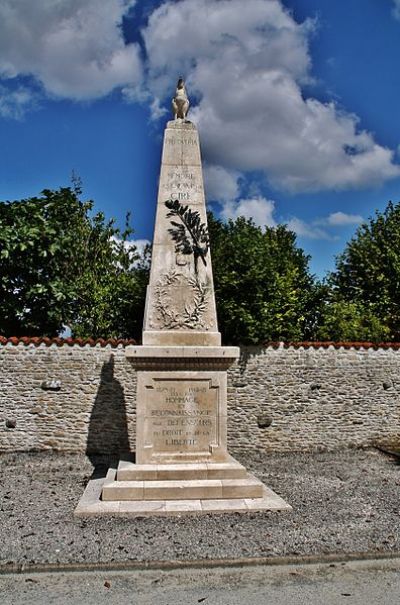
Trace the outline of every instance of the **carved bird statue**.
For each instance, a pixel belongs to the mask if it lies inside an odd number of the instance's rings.
[[[188,99],[183,78],[179,78],[174,98],[172,100],[172,109],[176,120],[178,119],[185,120],[189,109],[189,99]]]

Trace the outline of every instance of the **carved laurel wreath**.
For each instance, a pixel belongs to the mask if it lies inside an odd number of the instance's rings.
[[[207,284],[200,281],[197,276],[193,278],[186,278],[183,274],[172,269],[160,278],[157,283],[154,291],[155,297],[154,305],[157,311],[158,317],[163,321],[163,327],[170,329],[178,329],[187,328],[192,329],[207,328],[202,316],[207,306]],[[193,292],[192,305],[185,303],[183,312],[178,312],[174,310],[174,306],[171,294],[174,288],[180,284],[182,279],[186,279]]]

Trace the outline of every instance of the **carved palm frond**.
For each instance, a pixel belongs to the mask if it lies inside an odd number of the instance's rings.
[[[175,251],[187,255],[194,254],[194,259],[195,269],[197,273],[197,261],[200,256],[205,266],[207,265],[206,258],[209,248],[209,236],[206,224],[201,222],[201,217],[199,213],[190,209],[187,205],[183,205],[177,200],[167,200],[165,204],[169,211],[166,216],[169,218],[179,218],[180,222],[173,220],[170,221],[172,227],[168,229],[175,244]]]

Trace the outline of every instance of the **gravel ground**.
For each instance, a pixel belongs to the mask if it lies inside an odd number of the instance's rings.
[[[110,517],[82,519],[74,518],[73,511],[94,468],[86,456],[49,453],[30,453],[4,454],[0,456],[0,565],[62,563],[96,563],[249,557],[267,557],[353,553],[360,552],[381,553],[400,552],[400,501],[399,497],[400,464],[397,458],[375,450],[349,450],[329,453],[246,456],[235,456],[251,471],[293,506],[293,512],[278,512],[127,519]]]

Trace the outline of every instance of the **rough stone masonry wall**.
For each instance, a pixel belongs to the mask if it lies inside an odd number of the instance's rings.
[[[336,346],[324,344],[243,348],[241,358],[228,374],[228,442],[231,450],[298,451],[379,445],[391,447],[400,445],[399,401],[400,389],[400,348],[397,344],[376,349],[370,346]],[[0,451],[42,450],[47,449],[109,453],[134,449],[136,381],[135,371],[125,359],[123,343],[79,344],[42,343],[14,340],[0,344]]]
[[[230,443],[237,448],[270,451],[303,451],[377,445],[389,447],[400,447],[400,354],[399,345],[386,346],[376,349],[372,346],[338,346],[324,344],[320,346],[258,347],[242,349],[242,358],[230,374],[228,398],[231,402],[229,434]]]
[[[123,346],[77,345],[17,344],[8,343],[5,347],[0,345],[0,451],[12,451],[52,449],[69,451],[108,452],[127,451],[135,436],[136,373],[126,361]]]

